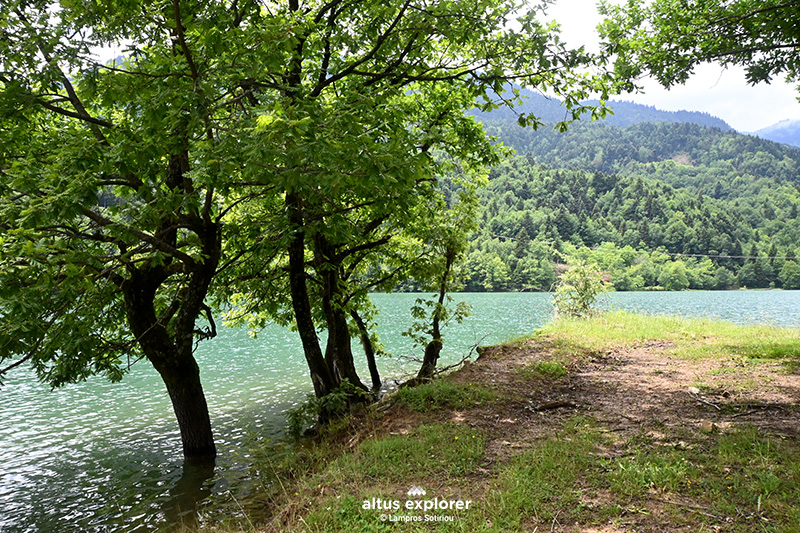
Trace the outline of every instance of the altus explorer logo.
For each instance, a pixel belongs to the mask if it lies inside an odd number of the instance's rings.
[[[427,494],[425,490],[421,487],[417,486],[413,486],[408,490],[407,494],[408,496],[415,497],[425,496]]]
[[[473,502],[470,500],[454,500],[440,499],[436,497],[432,499],[418,499],[428,494],[422,487],[414,485],[407,492],[408,497],[415,499],[408,499],[404,502],[397,500],[390,500],[379,498],[373,498],[362,501],[362,509],[366,510],[399,511],[401,508],[405,510],[420,510],[425,512],[432,511],[463,510],[468,510]],[[391,519],[392,518],[382,515],[381,520]],[[421,519],[424,517],[407,517],[414,520]]]

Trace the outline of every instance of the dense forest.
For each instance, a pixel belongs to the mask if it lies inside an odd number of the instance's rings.
[[[596,264],[616,290],[668,289],[800,288],[800,226],[798,222],[800,153],[796,148],[718,128],[692,123],[635,123],[625,128],[602,123],[576,123],[563,135],[547,127],[534,131],[516,126],[510,121],[482,117],[486,130],[518,153],[491,170],[488,187],[481,191],[480,229],[472,242],[464,268],[465,289],[476,291],[517,290],[548,290],[554,282],[560,265],[579,255]]]

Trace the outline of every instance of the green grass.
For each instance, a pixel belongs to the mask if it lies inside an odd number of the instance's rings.
[[[307,485],[306,493],[332,486],[336,495],[322,498],[303,520],[311,531],[385,531],[397,528],[397,524],[380,521],[381,512],[363,508],[363,502],[375,498],[405,502],[408,498],[404,492],[413,485],[445,487],[449,489],[466,484],[483,460],[486,437],[482,432],[463,425],[451,424],[431,424],[418,427],[414,432],[407,435],[391,436],[365,441],[355,450],[329,465]],[[421,514],[400,509],[392,514]],[[380,480],[381,488],[376,490],[373,484],[373,480]],[[471,499],[468,493],[465,497],[452,499]],[[412,525],[410,530],[418,530]]]
[[[761,325],[755,326],[740,326],[719,320],[686,318],[670,316],[648,316],[622,312],[609,312],[587,319],[561,318],[549,323],[538,331],[539,338],[547,338],[554,346],[556,351],[575,356],[610,349],[654,342],[670,343],[672,353],[684,358],[725,358],[738,357],[745,361],[766,361],[770,360],[793,361],[800,360],[800,330]]]
[[[435,525],[437,531],[482,531],[489,532],[547,530],[555,523],[586,526],[612,524],[626,531],[647,524],[654,529],[721,530],[736,533],[797,531],[800,520],[800,445],[794,440],[765,435],[752,426],[707,434],[675,427],[657,437],[644,430],[623,440],[591,418],[574,417],[551,434],[490,467],[484,460],[488,436],[460,424],[427,424],[406,435],[377,436],[302,474],[287,489],[295,494],[280,505],[295,517],[284,530],[327,532],[350,531],[433,531],[429,523],[402,524],[380,521],[380,511],[364,509],[363,504],[373,498],[405,501],[408,487],[419,484],[429,491],[428,497],[469,500],[475,503],[469,510],[450,513],[456,520]],[[244,518],[237,526],[249,531],[253,526]],[[421,515],[402,509],[393,514]]]
[[[652,515],[657,507],[664,510],[664,520],[675,527],[695,527],[697,531],[722,525],[725,531],[746,533],[752,531],[800,531],[800,447],[794,442],[764,435],[750,427],[712,435],[677,434],[682,440],[662,442],[643,434],[616,445],[618,459],[602,458],[603,449],[613,442],[614,436],[589,420],[578,418],[569,422],[562,433],[544,440],[498,468],[496,478],[481,507],[481,515],[469,518],[475,522],[492,523],[499,532],[548,527],[556,518],[563,523],[602,524],[610,520],[624,526],[633,514]],[[593,497],[607,489],[606,496],[599,500]]]
[[[546,439],[499,468],[496,480],[483,507],[486,519],[504,531],[520,531],[533,523],[548,524],[557,516],[566,519],[575,518],[581,511],[580,503],[582,492],[589,487],[592,479],[598,475],[596,449],[601,437],[591,422],[581,418],[576,418],[568,423],[563,434]]]
[[[382,434],[382,414],[374,413],[361,421],[361,442],[350,442],[351,427],[344,420],[316,444],[301,448],[269,468],[271,495],[264,507],[282,515],[279,530],[326,532],[351,531],[541,531],[611,525],[623,530],[718,530],[735,533],[800,531],[800,444],[796,439],[775,437],[753,427],[721,426],[708,433],[689,426],[651,425],[623,434],[588,417],[575,417],[538,440],[510,443],[463,423],[432,423],[418,426],[403,434]],[[799,331],[765,327],[738,327],[723,322],[609,313],[589,319],[561,319],[543,328],[536,340],[549,354],[518,372],[531,378],[561,379],[575,360],[617,347],[659,342],[667,345],[658,348],[686,358],[715,357],[729,362],[717,373],[734,375],[765,361],[780,361],[788,371],[800,368]],[[438,380],[423,386],[399,390],[396,400],[416,412],[461,411],[455,419],[470,421],[469,407],[495,405],[498,416],[502,411],[499,393],[486,387]],[[364,500],[407,500],[406,490],[414,485],[424,486],[432,497],[474,500],[473,508],[456,513],[454,522],[401,524],[380,521],[380,511],[364,509]],[[238,521],[244,529],[258,528],[257,513]],[[747,386],[763,386],[762,382],[744,375],[737,382]],[[693,384],[708,392],[710,386],[699,380]],[[401,509],[397,514],[418,515]],[[513,432],[501,438],[513,440]],[[231,517],[241,516],[232,508]]]
[[[407,406],[413,411],[424,412],[440,409],[460,410],[498,400],[498,393],[482,385],[452,383],[445,379],[438,379],[428,383],[414,387],[406,387],[399,390],[396,397],[399,402]]]
[[[553,361],[537,361],[518,370],[518,373],[524,377],[529,379],[533,379],[537,378],[555,380],[565,377],[569,373],[562,363]]]
[[[700,475],[700,471],[696,465],[688,461],[684,453],[676,448],[663,448],[652,454],[648,447],[641,447],[634,455],[607,463],[609,483],[611,490],[615,493],[624,497],[644,497],[649,491],[677,493],[691,483],[691,479],[697,479]]]
[[[395,499],[390,495],[376,493],[368,496],[363,494],[363,498],[349,494],[345,495],[340,498],[327,498],[321,501],[318,508],[312,508],[303,520],[303,524],[307,526],[304,530],[319,532],[335,532],[356,531],[370,533],[390,531],[395,528],[396,524],[380,520],[381,511],[369,511],[362,508],[363,501],[375,497],[381,497],[388,500]]]
[[[392,436],[363,442],[358,450],[342,458],[334,467],[337,473],[347,477],[379,477],[390,482],[408,480],[420,475],[434,475],[463,476],[472,472],[482,458],[485,439],[481,432],[466,426],[451,424],[432,424],[418,427],[412,434]]]
[[[366,479],[379,475],[381,491],[368,486],[348,490],[348,497],[328,497],[303,519],[310,531],[385,531],[398,528],[398,524],[388,524],[379,520],[379,513],[362,509],[362,502],[377,497],[390,500],[398,498],[398,494],[387,493],[384,488],[398,481],[411,485],[416,483],[421,473],[445,490],[457,488],[461,499],[471,499],[475,503],[469,510],[456,512],[456,521],[436,524],[436,531],[518,531],[534,522],[549,524],[553,518],[570,519],[580,515],[583,509],[580,504],[583,492],[591,479],[600,475],[596,454],[597,444],[604,439],[591,420],[577,418],[565,424],[562,432],[537,444],[527,451],[494,469],[485,498],[477,498],[480,488],[472,477],[483,453],[486,437],[477,435],[474,440],[467,427],[440,424],[421,427],[422,433],[401,437],[390,437],[372,444],[365,443],[344,465],[338,462],[330,466],[328,470],[345,471],[348,479]],[[402,524],[403,531],[431,531],[430,524]],[[399,449],[407,449],[407,454],[394,454]],[[416,514],[402,510],[396,514]],[[463,445],[457,443],[467,438]]]
[[[782,364],[785,373],[790,374],[800,374],[800,359],[791,359],[793,360],[783,361]]]
[[[675,525],[729,523],[725,531],[797,531],[791,528],[800,524],[800,508],[796,505],[800,494],[800,451],[797,444],[761,434],[756,428],[749,427],[718,435],[691,438],[687,441],[663,443],[644,436],[629,441],[625,458],[603,462],[612,492],[619,496],[622,505],[651,500],[658,502],[671,502],[672,519]],[[680,502],[691,502],[693,507],[682,507]]]

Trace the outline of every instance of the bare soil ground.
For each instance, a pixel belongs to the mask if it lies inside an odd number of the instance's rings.
[[[762,434],[797,440],[800,427],[797,407],[800,402],[800,375],[789,373],[780,363],[760,362],[756,364],[743,362],[735,358],[686,360],[672,355],[670,343],[657,342],[584,355],[568,365],[568,375],[555,379],[526,377],[522,371],[538,361],[552,360],[553,351],[545,338],[481,349],[480,358],[447,377],[455,382],[486,385],[501,393],[502,401],[461,411],[438,410],[424,413],[416,413],[395,404],[374,430],[396,434],[408,433],[420,424],[437,421],[465,423],[480,429],[488,436],[486,452],[487,460],[480,470],[488,479],[495,464],[502,463],[564,427],[564,423],[577,415],[590,418],[618,437],[614,441],[622,443],[631,436],[645,434],[656,442],[679,445],[676,435],[720,433],[736,426],[756,426]],[[654,495],[642,517],[631,516],[622,529],[615,526],[586,526],[567,524],[552,530],[609,533],[621,531],[695,531],[691,527],[673,525],[664,504],[683,506],[690,512],[704,513],[702,507],[693,508],[693,502],[665,501]],[[618,449],[610,448],[601,452],[609,459],[625,454],[623,445]],[[591,497],[600,502],[608,502],[610,495],[600,491]]]
[[[424,419],[436,418],[469,423],[484,430],[491,438],[488,454],[501,459],[508,448],[523,447],[535,440],[550,435],[568,419],[577,414],[589,416],[621,435],[649,430],[656,434],[669,434],[671,428],[694,428],[702,433],[737,425],[754,425],[767,434],[796,438],[800,429],[797,407],[800,402],[800,375],[787,373],[780,363],[742,364],[733,359],[722,361],[710,359],[688,360],[670,355],[670,343],[654,343],[597,353],[574,365],[567,376],[556,380],[533,380],[522,376],[520,371],[538,361],[551,359],[551,352],[546,342],[532,340],[516,345],[503,345],[484,348],[477,361],[468,364],[448,378],[460,383],[480,384],[503,392],[511,400],[502,403],[502,412],[493,405],[470,410],[466,413],[447,411],[399,416],[399,412],[385,418],[392,432],[404,433]]]

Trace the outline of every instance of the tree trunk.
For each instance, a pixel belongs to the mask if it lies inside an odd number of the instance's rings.
[[[285,204],[287,208],[289,221],[294,233],[288,249],[290,289],[296,324],[300,336],[315,392],[316,398],[321,398],[332,392],[336,385],[333,377],[322,353],[313,320],[306,279],[305,266],[305,236],[302,209],[302,201],[299,195],[295,193],[286,194]]]
[[[194,357],[191,353],[191,346],[182,350],[169,341],[165,331],[158,323],[150,327],[150,332],[144,334],[145,340],[140,343],[146,356],[159,373],[167,389],[179,427],[185,460],[194,461],[205,461],[215,458],[216,452],[207,404],[201,382],[199,368]]]
[[[326,308],[328,331],[328,342],[325,357],[331,369],[338,384],[340,384],[346,380],[352,385],[363,390],[368,390],[360,379],[355,368],[351,344],[351,338],[346,315],[342,309],[336,308],[329,302],[322,305]]]
[[[350,313],[359,331],[361,343],[365,354],[371,378],[373,390],[379,390],[382,385],[376,362],[374,347],[365,323],[359,314],[354,309]]]
[[[130,277],[120,285],[125,297],[126,312],[131,329],[147,358],[159,373],[168,391],[179,426],[183,447],[184,457],[188,460],[208,460],[215,456],[216,452],[207,404],[201,383],[199,368],[192,353],[194,321],[184,323],[180,331],[171,335],[156,314],[154,304],[157,289],[166,278],[163,269],[133,270]]]
[[[177,364],[168,370],[158,369],[166,385],[179,426],[183,447],[184,456],[187,460],[196,461],[203,461],[212,459],[216,456],[216,452],[208,409],[201,382],[199,368],[193,356],[184,357]]]
[[[426,346],[422,365],[416,377],[417,381],[424,381],[433,378],[442,347],[442,343],[441,338],[435,338],[429,342]]]
[[[423,362],[416,378],[417,382],[427,380],[433,377],[441,351],[443,342],[440,329],[440,325],[444,303],[448,289],[450,273],[457,254],[453,248],[447,248],[445,252],[445,267],[440,281],[437,305],[433,313],[432,322],[432,338],[426,347]]]
[[[339,265],[331,260],[334,250],[323,234],[316,234],[313,240],[315,266],[322,283],[321,299],[328,332],[328,339],[326,348],[325,359],[337,385],[347,380],[353,385],[366,391],[367,387],[362,383],[355,368],[351,344],[351,339],[346,312],[342,303],[341,282],[339,275]]]

